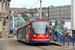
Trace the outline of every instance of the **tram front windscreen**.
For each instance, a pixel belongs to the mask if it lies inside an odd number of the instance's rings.
[[[33,30],[33,34],[49,34],[49,22],[32,22]]]

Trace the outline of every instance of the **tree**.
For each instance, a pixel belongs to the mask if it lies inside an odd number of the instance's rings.
[[[12,12],[11,10],[10,13]]]
[[[37,10],[37,8],[34,8],[34,10]]]
[[[57,25],[57,21],[55,21],[55,25]]]
[[[29,19],[28,15],[27,17],[23,17],[23,18],[25,21],[29,20]]]
[[[43,7],[42,9],[49,9],[47,7]]]

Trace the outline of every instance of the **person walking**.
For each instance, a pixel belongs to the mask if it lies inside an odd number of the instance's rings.
[[[54,36],[55,26],[53,26],[52,31],[52,32]]]
[[[51,30],[50,31],[50,41],[53,41],[53,37],[52,39],[53,34]]]
[[[54,40],[57,41],[57,33],[58,33],[56,29],[55,28],[54,35]]]
[[[66,39],[69,38],[69,40],[70,43],[70,39],[69,36],[70,38],[69,33],[70,35],[70,30],[67,29],[66,35]]]
[[[69,38],[70,36],[70,40],[72,43],[72,29],[70,29]]]
[[[52,31],[53,34],[52,37],[54,41],[54,36],[55,26],[53,26]]]

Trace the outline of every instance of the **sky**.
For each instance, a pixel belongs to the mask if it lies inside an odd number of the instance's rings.
[[[11,0],[10,5],[11,8],[21,8],[25,7],[29,9],[30,9],[32,5],[33,5],[39,0]],[[55,6],[70,5],[71,5],[71,0],[42,0],[42,7],[47,7],[52,5]],[[40,6],[40,0],[39,1],[35,6],[32,7],[33,8],[39,8]],[[23,6],[25,5],[30,5],[28,6]]]

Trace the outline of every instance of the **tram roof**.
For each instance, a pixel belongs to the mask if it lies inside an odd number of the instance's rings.
[[[32,18],[28,20],[24,23],[27,23],[32,20],[38,20],[36,18]]]

